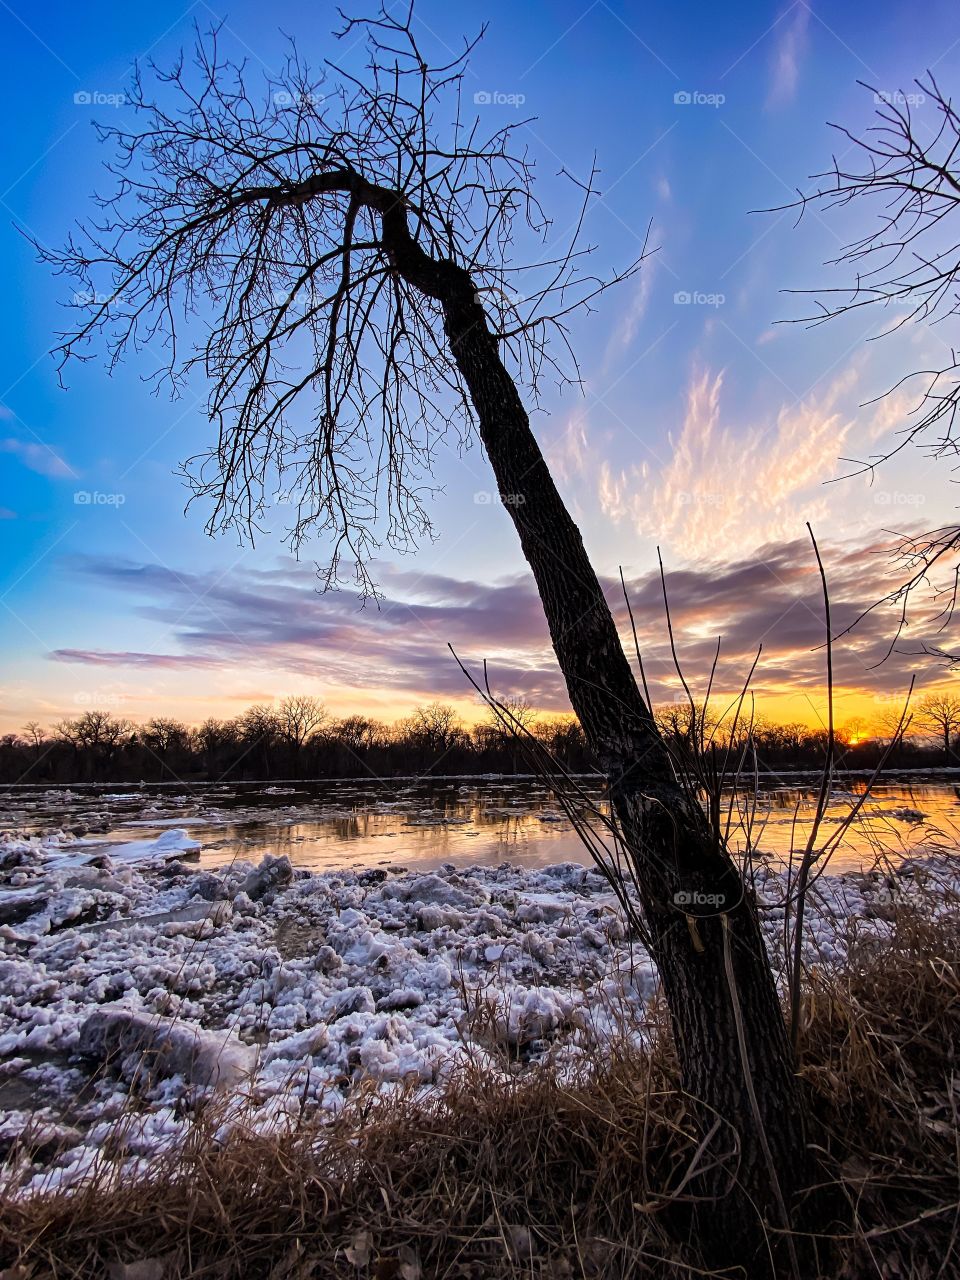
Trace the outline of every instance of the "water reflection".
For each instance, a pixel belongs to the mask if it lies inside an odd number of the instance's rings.
[[[318,870],[368,866],[415,866],[427,869],[449,861],[456,864],[513,862],[530,866],[568,860],[588,862],[589,857],[550,791],[534,779],[452,780],[176,787],[38,789],[9,789],[0,793],[2,825],[40,831],[60,827],[107,845],[157,836],[172,825],[185,828],[201,845],[200,862],[211,867],[238,858],[257,860],[266,852],[287,854],[296,864]],[[890,780],[873,789],[834,857],[835,870],[870,865],[881,852],[897,860],[934,847],[960,847],[960,790],[954,783],[926,778]],[[729,796],[730,842],[735,849],[743,846],[749,821],[755,845],[778,860],[807,843],[819,788],[812,778],[793,785],[763,786],[756,797]],[[846,780],[833,791],[819,839],[828,839],[864,793],[863,780]],[[603,789],[595,778],[579,781],[586,801],[606,813]]]

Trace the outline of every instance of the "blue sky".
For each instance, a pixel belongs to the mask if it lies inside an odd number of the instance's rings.
[[[585,394],[547,394],[535,428],[601,572],[613,576],[621,563],[643,591],[659,543],[670,566],[716,580],[715,566],[775,561],[785,546],[802,562],[805,518],[836,557],[862,556],[851,582],[876,577],[878,531],[916,519],[939,524],[953,505],[944,471],[912,455],[871,490],[862,479],[824,488],[841,455],[870,452],[903,422],[901,403],[858,408],[938,345],[929,333],[869,346],[879,322],[862,318],[815,330],[773,323],[802,313],[802,303],[781,291],[833,280],[824,266],[850,222],[749,211],[779,205],[827,163],[835,143],[826,121],[864,125],[874,105],[858,78],[886,93],[907,92],[927,67],[948,87],[960,77],[960,27],[954,6],[889,3],[840,5],[555,3],[454,5],[419,0],[416,18],[426,50],[441,52],[488,22],[466,89],[498,99],[476,107],[489,122],[535,116],[524,129],[558,238],[575,214],[575,194],[557,172],[587,173],[595,153],[602,176],[587,228],[600,268],[616,267],[635,256],[648,228],[657,251],[641,274],[573,327]],[[0,727],[52,720],[99,701],[134,719],[162,711],[193,720],[300,689],[318,693],[339,710],[355,706],[389,716],[435,691],[458,696],[444,645],[451,637],[500,662],[515,687],[554,707],[563,705],[512,527],[504,510],[475,500],[493,487],[480,449],[438,458],[435,541],[403,561],[383,556],[387,614],[313,596],[309,545],[298,570],[277,534],[250,548],[205,536],[202,509],[188,512],[176,465],[210,439],[201,403],[191,393],[173,404],[144,385],[150,362],[130,360],[109,378],[98,360],[73,368],[63,391],[47,354],[71,287],[44,271],[18,227],[45,244],[59,244],[103,181],[92,119],[113,123],[130,111],[120,102],[134,60],[150,56],[167,65],[199,26],[224,21],[224,49],[257,71],[278,69],[289,32],[309,60],[352,55],[327,34],[338,22],[333,3],[304,3],[28,5],[0,0],[6,120],[0,246],[7,299],[3,312],[0,441],[2,576]],[[807,719],[789,693],[791,668],[802,701],[817,684],[803,628],[781,637],[766,688]],[[689,616],[691,643],[734,621],[742,641],[768,633],[775,620],[735,595]],[[845,674],[851,707],[881,685],[864,658],[871,632]],[[311,620],[299,637],[284,630],[294,607]],[[396,662],[397,624],[402,620],[404,658]]]

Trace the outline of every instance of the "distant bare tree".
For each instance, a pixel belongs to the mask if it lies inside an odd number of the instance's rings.
[[[856,745],[866,739],[870,734],[865,720],[859,716],[848,719],[838,731],[839,740],[849,746]]]
[[[711,715],[705,715],[703,703],[685,701],[665,703],[654,708],[654,716],[661,734],[673,742],[680,749],[702,749],[708,736],[718,726]]]
[[[72,747],[76,757],[83,760],[88,775],[92,776],[99,767],[110,764],[123,740],[129,736],[132,726],[127,720],[115,717],[108,711],[91,709],[74,718],[66,718],[53,726],[54,737]]]
[[[332,727],[332,734],[335,739],[345,745],[354,755],[376,745],[382,745],[387,739],[387,728],[378,721],[356,713],[337,721]]]
[[[275,708],[266,704],[254,704],[246,709],[238,719],[238,729],[246,750],[253,758],[260,761],[262,776],[266,778],[271,776],[271,761],[274,748],[281,736],[280,722]]]
[[[76,717],[62,720],[54,726],[53,731],[58,738],[79,748],[94,750],[101,748],[112,751],[132,728],[128,721],[115,717],[108,711],[91,709]]]
[[[159,753],[164,754],[175,748],[184,744],[190,731],[182,722],[166,717],[155,717],[145,723],[141,731],[141,739]]]
[[[538,718],[538,713],[531,703],[521,695],[505,695],[497,699],[500,709],[499,716],[492,711],[488,711],[488,719],[497,729],[502,729],[504,714],[519,729],[533,732]]]
[[[791,1210],[809,1170],[804,1108],[755,904],[725,843],[714,836],[696,796],[683,787],[632,672],[604,592],[529,424],[545,371],[575,382],[566,319],[640,264],[604,280],[584,273],[580,229],[594,190],[595,173],[581,184],[582,211],[569,243],[558,252],[542,248],[550,226],[532,190],[532,164],[513,124],[485,132],[461,99],[461,81],[471,47],[432,68],[418,44],[411,11],[399,18],[382,10],[375,19],[347,22],[346,32],[369,39],[369,64],[362,78],[327,63],[330,82],[314,79],[296,55],[260,96],[219,53],[216,32],[198,48],[192,72],[181,60],[150,94],[138,78],[127,99],[133,123],[102,130],[118,149],[115,192],[102,200],[100,221],[76,233],[62,253],[40,253],[97,298],[59,348],[64,365],[106,330],[111,365],[131,350],[167,351],[158,375],[177,388],[195,371],[206,377],[217,443],[189,467],[196,493],[212,501],[211,529],[254,530],[277,488],[295,496],[294,546],[311,530],[326,533],[331,549],[327,582],[346,566],[369,588],[368,559],[381,541],[406,550],[428,529],[427,481],[439,440],[481,441],[540,594],[560,668],[591,752],[608,779],[612,809],[635,868],[650,947],[666,992],[684,1082],[706,1139],[697,1177],[701,1242],[713,1261],[731,1256],[758,1275],[770,1265],[768,1222],[785,1229],[772,1253],[792,1252]],[[420,727],[432,736],[453,731],[430,714]],[[525,260],[514,262],[520,237],[535,240]]]
[[[29,721],[23,727],[22,731],[26,740],[31,744],[38,759],[46,740],[46,732],[37,721]]]
[[[943,743],[945,759],[949,762],[953,758],[952,743],[954,735],[960,730],[960,697],[952,694],[934,693],[923,697],[917,705],[916,720],[922,725],[939,735]]]
[[[488,710],[488,727],[492,734],[491,743],[496,746],[509,745],[511,766],[514,773],[518,772],[523,743],[524,734],[535,734],[538,716],[535,708],[521,695],[505,695],[498,699],[498,710]]]
[[[551,756],[561,762],[566,768],[582,769],[590,753],[581,724],[569,714],[549,717],[539,717],[534,723],[531,731],[535,739],[543,745]]]
[[[174,752],[184,750],[189,743],[190,732],[186,725],[174,719],[166,717],[154,717],[145,724],[139,732],[139,738],[160,763],[160,780],[164,779],[170,770],[170,757]]]
[[[324,725],[330,717],[322,701],[314,697],[305,695],[295,695],[284,698],[278,705],[276,713],[280,734],[299,751],[308,739]]]
[[[204,757],[207,770],[212,776],[219,756],[225,748],[237,742],[237,727],[235,723],[210,717],[194,730],[194,739]]]
[[[780,740],[785,748],[796,753],[801,750],[809,732],[807,726],[799,722],[790,722],[778,727]]]
[[[301,757],[305,744],[319,731],[329,718],[326,708],[318,698],[307,695],[291,695],[281,700],[275,711],[277,729],[280,737],[289,747],[292,755],[294,774],[299,777],[301,769]]]
[[[896,739],[905,740],[911,738],[911,728],[914,724],[916,713],[916,708],[905,718],[901,711],[891,708],[880,713],[876,718],[877,738],[890,743]]]
[[[263,739],[272,740],[280,737],[280,723],[276,709],[268,703],[255,703],[246,708],[238,718],[238,726],[243,736],[248,740],[258,740]]]
[[[427,750],[434,753],[445,752],[463,737],[463,729],[458,713],[452,705],[436,701],[429,704],[417,706],[404,724],[407,733],[416,740],[422,743]]]

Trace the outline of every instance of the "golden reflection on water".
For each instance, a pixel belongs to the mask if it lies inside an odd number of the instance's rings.
[[[179,806],[172,795],[162,798],[163,825],[151,826],[132,801],[104,837],[111,842],[149,837],[176,822],[202,843],[200,862],[211,867],[236,858],[258,860],[264,853],[287,854],[295,864],[313,869],[414,866],[425,869],[449,862],[459,865],[510,862],[534,867],[567,860],[589,863],[589,856],[552,794],[538,782],[516,780],[362,785],[350,783],[309,786],[287,796],[246,789],[218,798],[201,790]],[[877,785],[845,834],[831,863],[835,871],[871,865],[881,856],[897,861],[938,848],[960,848],[960,789],[951,783],[899,781]],[[807,783],[762,790],[753,812],[752,836],[755,847],[780,862],[805,845],[815,812],[817,784]],[[863,781],[846,782],[832,793],[818,842],[830,838],[864,790]],[[738,796],[731,811],[730,845],[741,851],[747,840],[741,815],[753,802]],[[599,784],[582,782],[585,798],[603,814],[608,810]],[[200,821],[212,800],[218,806],[218,821]]]
[[[257,819],[223,828],[209,841],[197,830],[191,834],[203,840],[202,861],[211,865],[240,847],[242,857],[255,858],[267,851],[288,854],[296,864],[320,871],[340,867],[415,866],[427,869],[447,862],[495,864],[506,860],[527,865],[545,865],[559,861],[588,861],[580,841],[547,792],[517,783],[496,792],[479,784],[466,791],[455,788],[422,790],[384,813],[362,797],[351,797],[357,808],[350,814],[312,815],[296,821]],[[606,806],[597,788],[592,788],[591,797],[604,812]]]

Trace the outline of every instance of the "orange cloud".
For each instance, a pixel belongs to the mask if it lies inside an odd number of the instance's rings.
[[[597,490],[601,508],[612,521],[631,523],[639,534],[654,537],[679,557],[693,559],[714,554],[718,546],[747,547],[793,535],[807,521],[822,520],[830,510],[823,481],[837,472],[838,459],[887,431],[903,414],[902,400],[889,400],[861,412],[856,404],[859,368],[852,363],[821,391],[779,409],[771,420],[740,429],[722,421],[723,373],[700,369],[689,378],[685,416],[677,438],[671,438],[670,462],[655,470],[646,463],[616,471],[604,463],[598,470]]]

